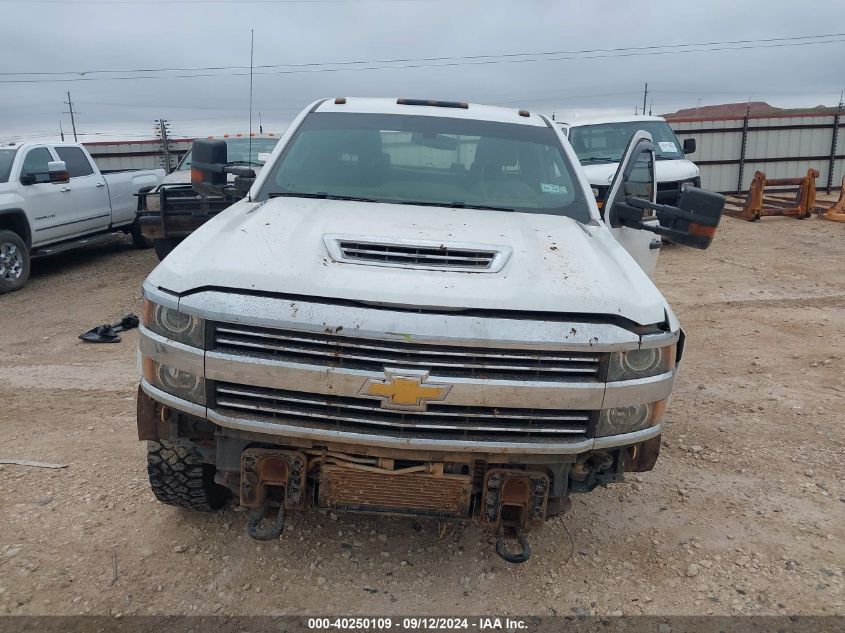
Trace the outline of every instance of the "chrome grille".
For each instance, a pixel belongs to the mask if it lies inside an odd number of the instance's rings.
[[[569,438],[583,438],[587,433],[593,414],[589,411],[549,409],[471,407],[429,403],[427,411],[412,413],[382,409],[378,400],[352,396],[331,396],[218,382],[215,386],[215,408],[221,413],[238,417],[247,416],[280,423],[294,422],[299,426],[348,432],[379,433],[402,437],[415,437],[419,436],[470,439],[489,439],[496,437],[516,439]]]
[[[515,349],[494,349],[479,347],[422,344],[396,340],[388,341],[329,333],[320,333],[217,323],[215,331],[215,346],[218,350],[264,357],[296,363],[381,372],[387,367],[425,369],[433,376],[486,379],[564,381],[600,381],[606,353],[600,353]]]

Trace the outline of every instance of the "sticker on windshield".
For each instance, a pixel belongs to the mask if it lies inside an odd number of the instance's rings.
[[[658,145],[661,151],[668,153],[677,153],[677,149],[674,142],[658,142]]]
[[[258,161],[265,162],[269,160],[270,154],[270,152],[258,152],[257,157]]]
[[[566,194],[567,190],[566,186],[554,184],[544,183],[540,183],[541,191],[543,193],[547,193]]]

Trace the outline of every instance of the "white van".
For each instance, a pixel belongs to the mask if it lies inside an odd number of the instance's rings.
[[[656,163],[657,203],[676,205],[682,189],[688,186],[701,187],[700,168],[684,157],[695,152],[695,139],[687,139],[682,145],[664,118],[655,116],[628,115],[611,117],[575,119],[568,122],[558,122],[576,153],[601,209],[624,151],[632,135],[640,129],[650,133],[654,141]]]

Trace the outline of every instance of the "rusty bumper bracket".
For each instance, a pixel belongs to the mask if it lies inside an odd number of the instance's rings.
[[[247,531],[252,538],[259,540],[271,540],[279,537],[284,529],[286,509],[302,507],[305,499],[304,487],[306,478],[307,458],[302,452],[257,448],[247,448],[241,455],[240,497],[242,506],[258,509],[249,520]],[[278,508],[275,518],[267,524],[274,508]]]

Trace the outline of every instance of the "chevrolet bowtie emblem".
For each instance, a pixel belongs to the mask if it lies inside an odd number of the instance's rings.
[[[425,411],[429,401],[443,401],[451,388],[451,385],[432,383],[426,383],[428,372],[422,371],[385,369],[386,380],[368,379],[363,385],[359,393],[362,395],[380,398],[382,408],[412,411]]]

